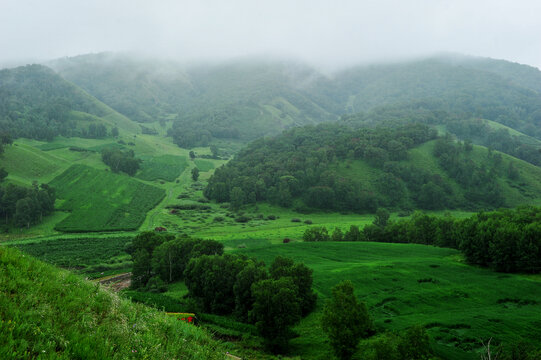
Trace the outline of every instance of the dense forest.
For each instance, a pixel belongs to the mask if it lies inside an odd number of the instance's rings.
[[[497,178],[511,178],[519,176],[511,164],[506,167],[500,154],[487,153],[487,160],[481,165],[468,155],[473,149],[472,144],[457,142],[450,136],[441,137],[435,141],[432,154],[438,161],[444,175],[408,161],[408,150],[437,138],[436,131],[425,125],[412,123],[395,127],[357,128],[336,124],[329,124],[292,129],[277,137],[257,140],[249,145],[226,165],[216,170],[204,192],[205,196],[218,202],[230,202],[234,209],[244,204],[265,201],[287,207],[293,207],[301,211],[311,208],[342,211],[373,212],[380,206],[402,209],[438,209],[464,207],[477,208],[504,206]],[[339,165],[347,160],[360,160],[368,167],[364,170],[378,175],[375,181],[362,183],[357,176],[344,175]],[[458,194],[453,182],[461,188]]]
[[[135,237],[126,250],[132,255],[133,265],[132,288],[153,291],[164,290],[164,284],[184,280],[189,291],[189,297],[193,302],[183,306],[207,313],[235,315],[240,320],[254,323],[264,339],[269,350],[277,352],[283,352],[293,334],[290,328],[314,309],[317,297],[312,288],[312,271],[303,264],[295,264],[292,259],[277,257],[267,271],[264,263],[242,256],[224,254],[224,247],[222,243],[211,240],[203,240],[186,237],[176,238],[170,235],[161,235],[154,232],[144,232]]]
[[[102,107],[98,106],[94,100],[74,85],[66,81],[52,70],[42,65],[29,65],[22,67],[0,70],[0,132],[7,132],[14,138],[23,137],[50,141],[56,136],[76,136],[92,138],[104,138],[108,133],[105,125],[99,122],[97,117],[105,115]]]

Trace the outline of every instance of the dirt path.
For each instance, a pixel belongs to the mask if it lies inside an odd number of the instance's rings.
[[[113,290],[113,291],[117,292],[124,289],[129,287],[131,284],[131,272],[119,274],[102,278],[95,280],[102,285],[106,286]]]

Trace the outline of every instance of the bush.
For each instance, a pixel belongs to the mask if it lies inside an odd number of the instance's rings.
[[[276,220],[277,217],[274,215],[268,215],[267,218],[269,220]]]
[[[237,216],[239,217],[235,218],[235,221],[239,223],[245,223],[251,220],[251,218],[247,216],[241,215],[243,216]]]
[[[326,228],[324,227],[313,227],[308,229],[304,232],[303,239],[303,240],[308,242],[323,241],[330,241],[330,237]]]
[[[304,223],[309,225],[313,224],[312,220],[307,219],[307,220],[304,221]]]
[[[291,222],[300,223],[301,221],[301,220],[297,218],[293,218],[292,220],[291,218]]]
[[[226,219],[225,218],[221,216],[218,216],[214,217],[213,221],[216,222],[222,222]]]
[[[291,239],[287,238],[284,238],[283,241],[283,243],[287,243],[291,242]]]
[[[177,204],[173,205],[169,205],[165,207],[169,209],[188,210],[209,210],[212,208],[208,205],[194,204]]]

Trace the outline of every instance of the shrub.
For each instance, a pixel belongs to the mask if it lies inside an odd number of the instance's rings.
[[[284,238],[283,241],[283,243],[287,243],[291,242],[291,239],[287,238]]]
[[[308,219],[304,221],[304,223],[309,225],[313,224],[312,220]]]
[[[239,223],[245,223],[251,220],[250,217],[242,215],[243,216],[237,216],[239,217],[235,218],[235,221]]]
[[[276,220],[276,216],[274,215],[268,215],[267,218],[269,220]]]
[[[291,218],[291,222],[300,223],[301,221],[301,220],[297,218],[293,218],[292,220]]]
[[[214,217],[213,221],[216,222],[222,222],[226,219],[225,218],[221,216],[218,216]]]
[[[304,232],[303,239],[303,240],[308,242],[323,241],[330,241],[330,237],[326,228],[324,227],[313,227],[308,229]]]

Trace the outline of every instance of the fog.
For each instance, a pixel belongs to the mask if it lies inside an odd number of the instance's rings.
[[[96,0],[86,1],[60,0],[0,0],[0,63],[5,64],[47,60],[67,56],[105,51],[140,52],[153,56],[187,60],[219,60],[248,56],[268,56],[292,58],[322,67],[333,68],[354,64],[415,57],[442,52],[452,52],[510,60],[541,68],[541,1],[513,0],[363,0],[351,1],[283,0],[261,1],[248,0],[152,1],[130,0]]]

